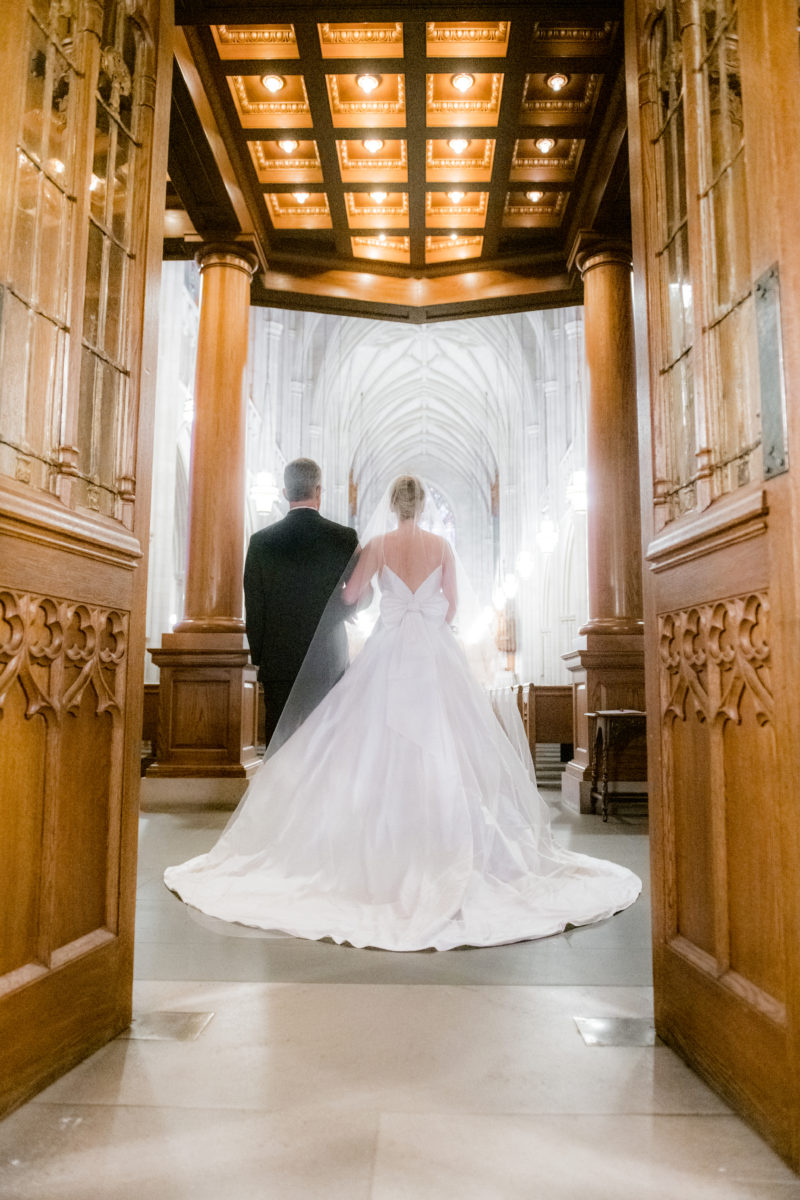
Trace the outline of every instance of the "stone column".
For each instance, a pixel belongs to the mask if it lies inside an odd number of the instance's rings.
[[[562,656],[573,677],[575,751],[563,777],[563,796],[572,806],[588,812],[594,723],[586,714],[599,709],[644,708],[644,682],[639,475],[630,249],[621,245],[597,243],[580,252],[576,260],[584,281],[584,323],[589,382],[587,414],[587,447],[589,620],[581,630],[574,650]],[[618,790],[642,791],[642,780],[629,780],[618,785]]]
[[[197,254],[202,276],[191,454],[188,549],[185,610],[173,633],[163,635],[161,648],[150,652],[160,671],[159,731],[156,762],[148,769],[148,777],[207,776],[245,780],[259,764],[255,749],[257,708],[255,671],[249,663],[244,624],[242,588],[244,535],[246,413],[244,383],[248,341],[249,287],[257,262],[248,249],[235,245],[207,245]]]

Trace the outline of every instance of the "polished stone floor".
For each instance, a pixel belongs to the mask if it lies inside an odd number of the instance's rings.
[[[633,908],[607,922],[536,942],[484,950],[397,954],[276,938],[202,918],[183,907],[161,884],[162,868],[209,848],[226,819],[223,813],[152,814],[142,818],[134,1025],[127,1032],[0,1124],[0,1197],[9,1200],[512,1200],[800,1200],[800,1181],[653,1033],[648,890]],[[554,809],[558,837],[574,849],[626,863],[647,879],[647,819],[635,814],[613,816],[608,823]]]

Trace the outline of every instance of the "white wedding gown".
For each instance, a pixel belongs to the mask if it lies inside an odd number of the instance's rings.
[[[230,825],[211,852],[166,870],[164,880],[185,902],[217,918],[298,936],[401,951],[494,945],[549,935],[573,926],[599,921],[632,904],[641,890],[641,880],[625,867],[561,849],[552,839],[547,808],[468,667],[464,653],[444,619],[449,605],[441,590],[442,567],[437,567],[414,593],[385,565],[381,574],[381,621],[348,671],[293,736],[259,769]]]

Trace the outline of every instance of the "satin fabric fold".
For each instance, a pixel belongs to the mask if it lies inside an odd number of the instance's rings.
[[[296,733],[259,769],[228,828],[211,851],[165,872],[165,882],[187,902],[211,916],[299,936],[404,951],[490,945],[543,936],[607,917],[635,901],[642,884],[623,866],[563,850],[551,837],[548,809],[469,670],[465,656],[445,621],[448,605],[441,591],[441,568],[437,568],[414,593],[387,567],[381,574],[381,620],[352,666]]]

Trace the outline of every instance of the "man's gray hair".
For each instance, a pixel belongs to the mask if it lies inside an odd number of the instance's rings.
[[[288,463],[284,470],[284,483],[287,499],[291,502],[312,499],[316,489],[321,483],[321,470],[318,464],[309,458],[298,458]]]

